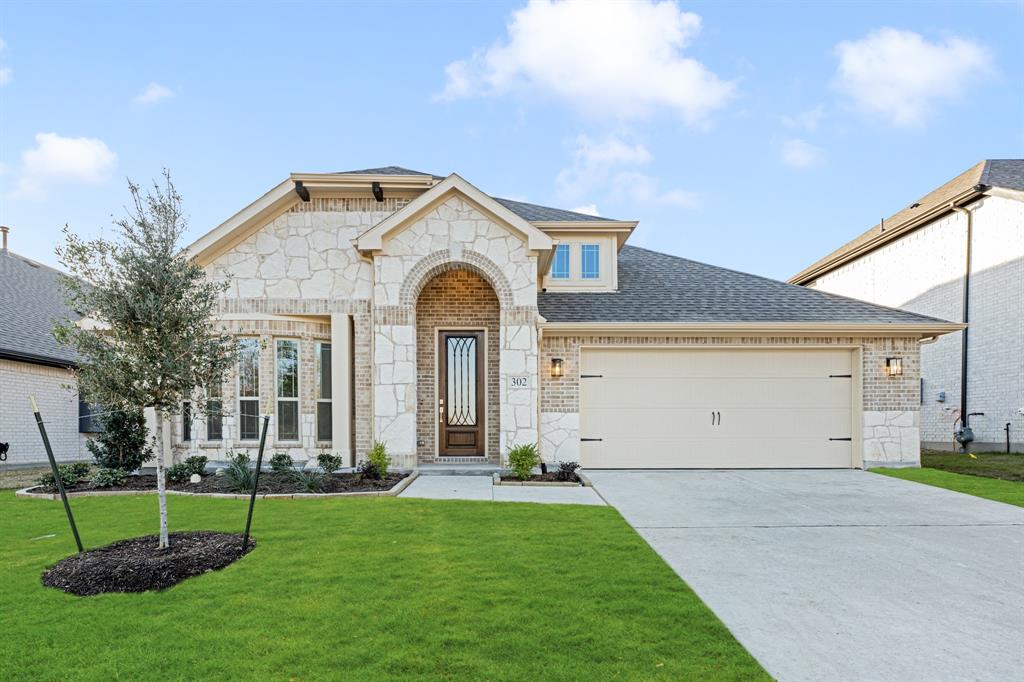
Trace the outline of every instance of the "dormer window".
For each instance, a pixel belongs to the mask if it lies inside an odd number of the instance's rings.
[[[600,246],[596,244],[583,244],[581,247],[581,275],[582,279],[600,279]]]
[[[570,276],[570,246],[567,244],[558,244],[555,249],[551,271],[551,278],[556,279],[568,279]]]

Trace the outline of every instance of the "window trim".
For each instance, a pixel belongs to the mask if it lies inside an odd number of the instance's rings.
[[[258,337],[240,337],[238,342],[247,341],[254,341],[256,350],[256,396],[243,396],[241,392],[241,357],[237,363],[236,380],[236,400],[238,407],[238,417],[237,424],[239,441],[248,443],[257,441],[259,437],[259,414],[261,379],[260,375],[261,351],[262,353],[261,342]],[[256,403],[256,435],[251,438],[245,438],[242,431],[243,417],[242,403]]]
[[[580,243],[580,279],[583,281],[601,281],[601,248],[600,244],[594,243]],[[586,263],[586,256],[588,249],[594,249],[594,264],[596,268],[591,276],[587,274]]]
[[[554,280],[567,280],[571,279],[572,273],[572,251],[571,244],[567,243],[560,243],[555,246],[555,250],[552,258],[552,262],[550,278]],[[565,254],[565,267],[564,274],[556,274],[556,269],[560,252]]]
[[[301,415],[301,406],[300,402],[302,393],[301,370],[301,339],[286,337],[284,338],[274,338],[274,381],[273,388],[275,411],[278,416],[275,431],[275,441],[283,443],[300,443],[302,438]],[[278,395],[280,384],[279,376],[278,345],[282,342],[295,342],[296,392],[295,397],[282,397]],[[294,402],[296,406],[296,435],[294,439],[281,437],[281,427],[282,421],[280,417],[282,413],[281,402]]]

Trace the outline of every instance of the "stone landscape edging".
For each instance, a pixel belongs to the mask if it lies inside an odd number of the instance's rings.
[[[257,494],[257,499],[331,498],[344,497],[368,497],[397,496],[419,476],[418,472],[414,471],[387,490],[329,493],[271,493]],[[157,490],[139,490],[111,491],[95,490],[91,491],[67,492],[68,498],[85,497],[126,496],[153,495]],[[166,490],[168,496],[191,496],[224,499],[250,499],[252,494],[212,493]],[[44,487],[37,485],[18,490],[14,495],[19,498],[57,501],[61,499],[59,493],[32,492],[37,488]]]
[[[577,471],[579,482],[557,481],[503,481],[498,473],[492,476],[493,485],[498,486],[522,486],[526,487],[530,486],[541,487],[592,487],[592,483]]]

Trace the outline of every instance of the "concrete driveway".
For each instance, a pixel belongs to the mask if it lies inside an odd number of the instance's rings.
[[[770,673],[781,680],[1024,680],[1024,509],[936,488],[859,471],[587,471],[596,488],[698,594]]]

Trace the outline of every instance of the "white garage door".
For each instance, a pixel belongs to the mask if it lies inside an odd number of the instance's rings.
[[[591,468],[823,468],[852,466],[852,352],[848,350],[718,350],[610,348],[581,350],[580,409],[581,464]]]

